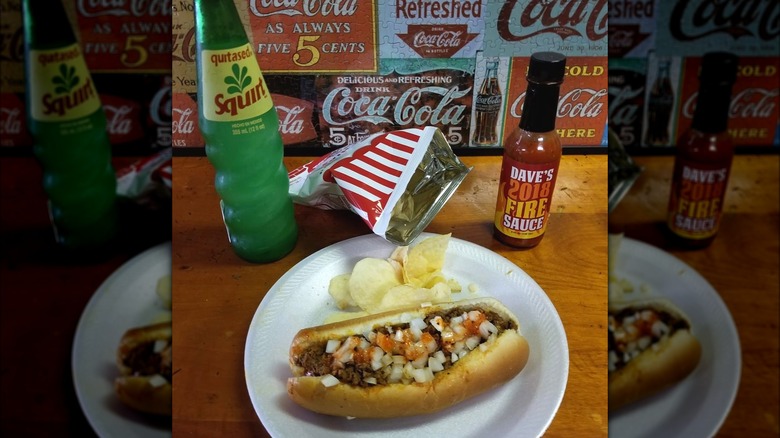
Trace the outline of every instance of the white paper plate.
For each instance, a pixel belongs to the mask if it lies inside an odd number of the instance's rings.
[[[93,295],[82,313],[76,330],[72,351],[72,364],[73,378],[77,396],[87,419],[97,434],[102,437],[136,437],[151,438],[171,436],[170,419],[159,419],[143,415],[123,405],[115,395],[113,383],[118,374],[116,362],[116,353],[120,339],[128,329],[153,323],[165,313],[156,293],[157,282],[161,277],[171,274],[171,246],[169,242],[152,248],[138,255],[124,264],[107,278]]]
[[[639,288],[646,288],[643,296],[659,296],[667,298],[687,314],[691,321],[693,332],[702,345],[702,356],[698,367],[681,383],[646,400],[626,407],[609,416],[609,438],[648,437],[708,437],[716,433],[729,413],[739,386],[741,367],[741,351],[737,331],[730,313],[717,292],[699,273],[672,255],[655,247],[632,239],[624,238],[621,243],[614,274],[630,281]]]
[[[357,261],[365,257],[387,258],[395,247],[377,235],[366,235],[344,241],[323,249],[303,260],[286,273],[268,292],[257,309],[248,332],[245,354],[245,369],[248,392],[258,416],[271,435],[277,437],[343,437],[345,433],[359,433],[364,437],[386,437],[412,433],[416,436],[539,436],[546,430],[554,417],[563,397],[568,377],[569,358],[566,336],[559,315],[543,290],[521,269],[506,259],[480,246],[454,238],[450,240],[445,261],[444,274],[459,281],[464,288],[473,283],[479,287],[478,293],[462,292],[454,297],[493,296],[501,301],[516,314],[521,324],[521,332],[529,341],[530,353],[528,365],[516,378],[499,388],[469,400],[441,413],[408,418],[381,420],[330,417],[309,412],[290,401],[286,392],[286,379],[291,376],[288,361],[289,343],[300,328],[322,324],[327,316],[337,310],[327,290],[330,279],[339,274],[349,273]]]

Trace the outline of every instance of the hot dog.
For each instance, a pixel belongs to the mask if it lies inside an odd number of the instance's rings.
[[[116,393],[121,401],[132,408],[147,413],[170,416],[172,409],[172,390],[171,379],[172,363],[171,350],[172,328],[170,321],[156,324],[130,329],[121,338],[117,352],[117,365],[121,374],[114,382]]]
[[[608,323],[609,329],[609,349],[608,404],[611,412],[624,406],[655,394],[681,381],[695,369],[701,357],[701,346],[692,332],[690,322],[683,312],[666,299],[655,299],[620,303],[615,305],[610,304]]]
[[[326,415],[366,418],[384,418],[420,415],[440,411],[502,384],[514,378],[527,364],[529,352],[528,342],[520,333],[520,325],[516,317],[499,301],[488,297],[421,307],[405,308],[336,323],[301,330],[292,341],[289,357],[293,377],[288,379],[287,388],[290,398],[304,408]]]

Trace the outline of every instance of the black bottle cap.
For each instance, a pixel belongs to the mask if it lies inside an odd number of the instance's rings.
[[[564,78],[566,62],[566,57],[560,53],[552,52],[540,52],[535,53],[531,56],[527,76],[527,81],[543,84],[561,84]]]
[[[692,123],[693,128],[702,132],[717,133],[725,131],[727,128],[732,87],[736,79],[738,67],[738,57],[732,53],[722,52],[709,52],[702,57],[699,78],[699,89],[696,106]]]
[[[560,86],[563,82],[566,64],[566,56],[553,52],[540,52],[531,55],[527,76],[528,83],[519,128],[529,132],[548,132],[554,130],[557,113]]]

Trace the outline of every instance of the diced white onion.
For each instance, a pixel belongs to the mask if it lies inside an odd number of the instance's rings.
[[[413,370],[412,376],[416,382],[421,383],[432,381],[434,377],[433,373],[430,368],[426,368],[418,369]]]
[[[163,351],[168,345],[168,340],[164,339],[159,339],[155,341],[153,348],[153,352],[155,353],[159,353]]]
[[[431,320],[431,325],[437,330],[441,333],[442,330],[444,330],[444,321],[441,316],[437,316],[432,319]]]
[[[465,350],[465,343],[462,341],[457,341],[453,346],[453,352],[458,353],[459,355],[460,352]]]
[[[417,359],[416,359],[411,362],[414,368],[422,368],[426,366],[427,364],[428,356],[427,352],[421,356]]]
[[[331,387],[336,385],[340,383],[338,379],[334,376],[332,374],[328,374],[324,376],[323,376],[321,380],[322,385],[326,387]]]
[[[394,360],[393,356],[389,354],[385,354],[381,359],[382,364],[385,366],[392,364]]]
[[[367,340],[365,338],[361,338],[360,340],[359,347],[360,350],[364,350],[368,349],[371,345],[371,343]]]
[[[424,302],[419,304],[421,308],[431,307],[432,305],[432,303],[430,302]]]
[[[404,368],[402,365],[394,364],[392,367],[391,373],[388,377],[388,381],[392,383],[400,382],[404,375]]]
[[[365,383],[374,385],[377,384],[377,381],[375,377],[368,377],[364,379],[364,381]]]
[[[463,359],[469,352],[469,350],[465,350],[465,349],[459,353],[459,359]]]
[[[651,331],[654,336],[659,338],[670,332],[668,325],[658,319],[651,327]]]
[[[483,338],[488,338],[491,334],[496,333],[497,333],[498,329],[497,328],[494,324],[489,321],[485,320],[480,324],[479,329],[480,333]]]
[[[435,357],[429,357],[428,360],[428,368],[429,368],[434,372],[438,372],[443,370],[444,368],[442,362],[440,361]]]
[[[462,323],[464,319],[462,316],[455,316],[457,317],[453,317],[450,321],[450,325],[453,326],[462,324]]]
[[[451,362],[453,363],[457,362],[459,358],[458,354],[454,353],[452,353],[451,356]]]
[[[156,375],[151,376],[148,381],[150,385],[154,388],[156,388],[164,385],[168,382],[167,381],[163,376],[159,374],[154,374]]]
[[[480,318],[481,314],[482,313],[476,310],[471,310],[473,311],[468,312],[468,319],[470,319],[472,321],[476,321]]]
[[[409,323],[414,317],[414,316],[406,312],[405,312],[401,315],[400,316],[400,322],[405,323]]]
[[[649,346],[652,341],[651,337],[647,336],[644,336],[638,340],[638,345],[640,350],[644,350]]]
[[[411,321],[410,322],[410,327],[415,328],[422,330],[426,328],[427,324],[422,318],[416,318]]]
[[[442,363],[443,363],[446,361],[446,357],[443,351],[439,350],[440,351],[436,351],[433,356],[434,357]]]
[[[415,368],[413,366],[411,362],[407,362],[403,367],[403,376],[411,378],[412,376],[412,372]]]
[[[404,365],[407,361],[405,357],[402,355],[393,355],[392,357],[394,365],[395,364]]]
[[[395,331],[394,340],[397,342],[403,342],[404,340],[403,332],[400,329]]]
[[[609,361],[608,368],[610,372],[615,370],[616,368],[616,364],[618,361],[618,357],[615,351],[609,351]]]
[[[432,354],[438,350],[438,346],[435,339],[431,337],[430,340],[425,343],[425,345],[429,354]]]
[[[465,342],[466,346],[469,350],[473,350],[475,348],[480,344],[481,340],[478,336],[473,336],[468,338]]]
[[[339,347],[341,343],[337,340],[328,340],[325,351],[326,353],[331,354],[338,350]]]
[[[421,337],[422,333],[422,331],[416,327],[411,325],[410,330],[414,341],[419,341]]]

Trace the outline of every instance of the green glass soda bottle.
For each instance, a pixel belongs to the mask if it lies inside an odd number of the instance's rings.
[[[222,214],[230,242],[237,255],[247,261],[261,263],[275,261],[290,252],[296,243],[298,233],[292,201],[289,195],[289,179],[283,163],[284,146],[278,130],[278,117],[258,63],[233,1],[195,0],[195,28],[197,44],[197,67],[200,129],[206,143],[206,154],[216,172],[215,187],[221,199]]]
[[[23,10],[27,117],[29,130],[34,140],[34,153],[43,168],[43,185],[49,201],[49,211],[56,242],[65,248],[78,251],[95,249],[107,245],[116,234],[118,217],[117,211],[116,176],[111,161],[111,149],[102,104],[61,0],[23,0]]]

